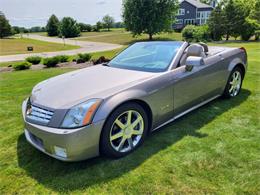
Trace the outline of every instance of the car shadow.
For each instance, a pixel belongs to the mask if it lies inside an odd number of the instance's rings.
[[[18,138],[17,146],[18,166],[25,170],[28,175],[44,186],[60,193],[87,188],[93,185],[96,185],[107,182],[121,176],[137,167],[152,156],[176,143],[186,136],[192,136],[196,138],[202,139],[208,135],[200,132],[200,129],[218,116],[235,107],[238,106],[248,98],[250,94],[250,91],[243,89],[238,97],[231,99],[225,99],[219,98],[177,120],[153,133],[147,137],[144,144],[137,150],[131,154],[123,158],[115,160],[102,157],[99,157],[80,162],[68,163],[56,160],[40,152],[32,147],[26,140],[23,133]]]

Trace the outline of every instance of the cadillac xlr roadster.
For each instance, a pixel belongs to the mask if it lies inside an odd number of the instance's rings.
[[[114,158],[122,157],[132,152],[142,144],[149,133],[220,96],[232,98],[239,94],[247,66],[247,55],[244,48],[209,47],[205,44],[190,44],[186,42],[160,41],[156,42],[141,42],[133,44],[116,56],[108,63],[74,71],[51,78],[36,85],[33,89],[30,97],[23,102],[22,111],[25,124],[25,136],[29,143],[39,150],[57,159],[65,161],[77,161],[97,156],[101,154]]]

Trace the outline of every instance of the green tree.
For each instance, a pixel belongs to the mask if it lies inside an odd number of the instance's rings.
[[[257,21],[258,20],[250,19],[248,16],[245,21],[241,27],[241,29],[244,29],[242,30],[241,31],[241,36],[242,40],[247,41],[254,35],[256,30],[259,29],[259,25]]]
[[[59,34],[59,21],[57,17],[53,14],[49,19],[46,26],[46,29],[48,36],[58,36]]]
[[[254,4],[253,8],[250,14],[250,18],[257,20],[257,21],[260,25],[260,0],[256,0]]]
[[[113,27],[114,22],[115,22],[114,18],[108,15],[105,15],[102,20],[103,22],[104,27],[107,28],[108,32],[112,26]]]
[[[103,26],[102,22],[98,21],[95,26],[94,29],[94,31],[99,32],[103,27]]]
[[[207,23],[208,23],[209,29],[211,33],[212,39],[216,41],[218,41],[222,39],[222,37],[225,33],[225,24],[223,23],[224,19],[224,12],[220,5],[218,5],[212,12],[210,15],[209,19]]]
[[[178,7],[178,0],[134,0],[136,1],[130,0],[123,0],[123,17],[126,29],[132,32],[134,36],[144,33],[149,35],[149,39],[152,40],[154,34],[159,33],[163,31],[171,31],[172,27]]]
[[[12,35],[12,30],[11,26],[5,16],[1,11],[0,14],[0,37],[1,39],[8,36]]]
[[[76,37],[80,36],[80,28],[76,21],[76,20],[72,19],[74,18],[69,17],[65,17],[61,20],[60,27],[60,31],[61,35],[67,38]]]
[[[85,31],[90,32],[92,31],[92,26],[88,24],[80,23],[78,24],[80,28],[81,33],[82,32],[87,32]]]

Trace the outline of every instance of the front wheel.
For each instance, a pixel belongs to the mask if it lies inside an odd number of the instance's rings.
[[[228,98],[237,96],[239,93],[241,89],[243,77],[242,76],[242,72],[241,68],[237,67],[235,67],[232,71],[228,80],[228,82],[225,89],[223,96]]]
[[[125,156],[133,151],[142,144],[147,133],[148,129],[148,119],[145,111],[139,104],[133,103],[128,103],[118,107],[108,118],[104,126],[101,137],[101,153],[109,157],[118,158]]]

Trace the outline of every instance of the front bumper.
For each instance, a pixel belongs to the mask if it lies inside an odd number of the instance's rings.
[[[38,125],[30,123],[25,120],[25,116],[26,102],[24,102],[22,108],[25,126],[25,134],[27,141],[33,145],[37,149],[57,159],[64,161],[78,161],[94,157],[99,155],[99,142],[100,136],[104,121],[101,121],[81,128],[75,129],[64,129],[52,128],[45,126]],[[55,148],[63,149],[65,155],[60,155]]]

